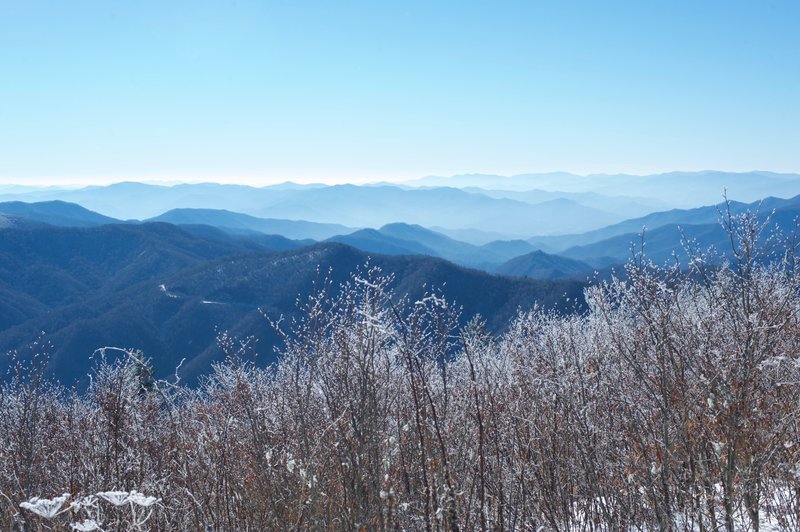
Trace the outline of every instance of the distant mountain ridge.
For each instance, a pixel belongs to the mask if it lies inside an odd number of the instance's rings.
[[[166,222],[180,225],[189,224],[198,224],[209,225],[235,232],[246,233],[259,232],[259,233],[280,235],[290,239],[302,239],[323,240],[338,235],[350,233],[355,229],[343,225],[318,223],[301,220],[271,219],[257,217],[221,209],[178,208],[166,212],[160,215],[146,220],[153,222]]]
[[[354,228],[378,228],[396,221],[431,228],[474,244],[484,244],[492,240],[508,240],[580,234],[639,217],[648,212],[717,204],[726,189],[730,199],[747,203],[766,196],[785,198],[800,195],[800,175],[763,172],[674,172],[649,176],[617,175],[578,176],[562,172],[511,176],[472,175],[421,179],[412,184],[328,185],[300,185],[288,183],[263,187],[206,183],[165,186],[128,182],[74,189],[0,187],[0,200],[44,201],[59,200],[76,203],[105,216],[120,220],[150,219],[178,209],[206,209],[223,210],[271,220],[294,220]],[[281,233],[291,238],[323,240],[345,232],[340,228],[323,233]],[[248,228],[245,222],[227,220],[228,230]],[[542,240],[536,245],[548,252],[555,250]],[[255,227],[256,231],[274,233],[278,231]],[[574,241],[570,245],[584,245],[587,241]],[[184,219],[181,223],[203,223]]]
[[[710,170],[695,172],[671,172],[649,175],[609,174],[593,174],[584,176],[562,172],[505,176],[477,174],[458,175],[449,177],[431,176],[407,182],[410,186],[424,186],[476,187],[486,189],[525,191],[537,189],[570,193],[594,192],[601,195],[652,198],[677,207],[686,208],[702,204],[712,204],[718,202],[726,190],[729,198],[739,201],[750,202],[767,196],[788,197],[800,194],[800,174],[778,173],[763,171],[739,172],[728,172]]]
[[[555,255],[551,255],[538,250],[512,259],[494,269],[497,273],[509,275],[539,279],[585,278],[593,272],[594,268],[585,262]]]
[[[711,246],[721,253],[729,253],[730,247],[729,236],[720,223],[720,213],[713,207],[716,217],[712,223],[669,223],[650,230],[620,234],[601,240],[582,245],[577,245],[560,252],[561,256],[582,260],[596,266],[604,266],[625,262],[642,249],[647,257],[657,263],[662,263],[676,259],[685,261],[684,243],[689,243],[697,251],[703,251]],[[751,204],[735,203],[730,204],[731,215],[736,215],[749,211],[763,221],[769,219],[771,224],[767,231],[779,231],[788,236],[795,231],[800,214],[800,196],[787,200],[768,198],[761,202]],[[687,219],[703,222],[710,214],[707,208],[688,211],[693,214]],[[674,214],[667,213],[663,219],[656,215],[650,218],[663,220]],[[722,217],[727,216],[723,210]]]
[[[293,220],[265,219],[218,209],[175,209],[155,218],[178,224],[191,234],[219,240],[232,236],[248,249],[291,250],[314,243],[312,239],[294,240],[279,234],[268,234],[261,231],[279,232],[291,236],[325,236],[334,233],[327,241],[343,243],[372,254],[405,255],[422,255],[442,258],[463,266],[534,278],[555,278],[582,275],[591,270],[625,262],[632,257],[632,249],[640,245],[642,229],[646,228],[645,244],[650,257],[662,261],[681,253],[682,238],[694,238],[705,247],[724,244],[718,225],[720,214],[728,208],[734,215],[748,210],[765,214],[775,209],[783,217],[800,212],[800,196],[788,199],[769,198],[750,204],[731,201],[727,203],[689,209],[676,209],[653,213],[582,234],[553,237],[535,237],[528,241],[514,240],[493,241],[480,246],[459,241],[439,232],[415,224],[391,223],[376,229],[352,230],[346,226]],[[0,214],[0,228],[36,228],[46,220],[66,226],[90,226],[110,221],[119,224],[124,222],[93,213],[77,205],[61,202],[44,202],[29,204],[16,202],[0,204],[4,208],[20,215]],[[538,248],[548,254],[531,253]],[[570,259],[583,264],[569,263]]]
[[[314,243],[313,237],[326,237],[331,234],[327,241],[347,244],[367,252],[394,255],[423,255],[442,258],[461,265],[490,271],[507,260],[533,250],[533,246],[525,241],[497,241],[481,246],[477,246],[456,240],[438,232],[414,224],[394,223],[385,225],[378,229],[363,229],[355,231],[341,225],[289,220],[265,219],[218,209],[173,209],[144,223],[167,223],[177,225],[193,235],[220,240],[230,235],[236,236],[240,242],[250,242],[253,246],[280,251],[293,249]],[[81,227],[123,222],[87,210],[75,204],[55,201],[51,202],[25,203],[19,202],[1,204],[22,215],[2,222],[9,227],[37,226],[35,220],[44,220],[61,227]],[[291,237],[312,237],[296,241]],[[527,276],[537,277],[531,270]],[[141,222],[126,222],[133,225]]]
[[[369,253],[376,253],[390,255],[420,255],[437,257],[441,256],[436,250],[429,248],[418,242],[404,239],[386,234],[380,230],[372,229],[362,229],[346,235],[338,235],[326,240],[329,242],[345,244]]]
[[[256,334],[261,340],[259,351],[269,361],[273,355],[271,346],[278,341],[258,309],[274,317],[293,315],[298,294],[303,298],[329,269],[336,285],[368,261],[395,276],[397,293],[419,298],[429,288],[441,286],[447,298],[463,305],[465,319],[479,312],[493,328],[502,327],[518,309],[538,303],[547,307],[560,307],[564,293],[580,299],[582,284],[574,281],[546,282],[502,277],[459,267],[440,259],[429,257],[396,257],[366,253],[337,243],[321,244],[280,253],[252,247],[251,243],[223,233],[214,238],[192,234],[179,227],[162,223],[134,225],[115,224],[89,228],[61,228],[45,226],[32,230],[4,230],[0,243],[0,353],[15,349],[24,355],[43,330],[53,347],[48,370],[68,383],[87,374],[93,349],[106,345],[139,348],[152,358],[159,375],[171,375],[184,357],[183,376],[192,379],[209,370],[209,364],[223,356],[216,344],[217,333],[226,330],[241,336]]]
[[[474,228],[497,232],[508,237],[528,237],[533,234],[569,233],[595,228],[624,219],[621,215],[587,207],[575,201],[564,199],[555,205],[548,201],[535,204],[504,198],[495,198],[482,194],[452,188],[410,189],[406,187],[382,185],[368,186],[342,185],[315,187],[256,187],[209,184],[160,186],[137,183],[120,183],[103,187],[88,187],[77,190],[43,190],[24,193],[0,192],[0,199],[35,201],[55,199],[77,203],[88,209],[120,219],[150,219],[176,209],[221,209],[261,218],[293,220],[358,227],[377,227],[397,221],[429,227]]]
[[[102,215],[73,203],[57,200],[31,203],[19,201],[5,202],[0,202],[0,214],[14,215],[34,221],[60,226],[86,227],[102,225],[112,223],[121,223],[121,220]]]
[[[371,186],[337,185],[307,191],[259,210],[256,215],[289,218],[302,213],[304,219],[319,222],[336,222],[348,225],[378,227],[401,220],[405,223],[424,226],[461,227],[477,227],[510,235],[561,233],[571,226],[582,230],[612,222],[616,217],[612,214],[583,206],[571,200],[557,200],[534,205],[510,199],[494,198],[453,188],[405,189],[394,186]]]
[[[711,205],[687,209],[675,209],[651,213],[645,216],[627,220],[598,229],[579,234],[550,237],[533,237],[527,241],[533,245],[548,250],[562,251],[572,247],[587,245],[617,236],[631,233],[639,234],[644,230],[650,231],[668,225],[693,225],[718,223],[721,217],[729,208],[733,214],[739,214],[747,210],[754,212],[768,213],[774,209],[800,207],[800,195],[786,199],[769,197],[750,203],[731,201],[727,203],[721,202]]]
[[[417,225],[400,223],[392,223],[377,229],[363,229],[350,234],[333,237],[327,241],[346,244],[367,252],[395,255],[424,255],[438,257],[463,266],[471,267],[493,272],[503,263],[517,256],[530,252],[535,249],[532,245],[522,240],[512,241],[496,241],[480,246],[473,245],[453,239],[441,233]],[[546,272],[542,270],[542,277],[531,269],[525,276],[533,278],[558,278],[557,270]],[[570,272],[562,277],[570,277]]]
[[[593,192],[574,192],[550,191],[537,189],[529,190],[498,190],[473,187],[464,187],[465,191],[481,193],[491,197],[512,199],[532,204],[540,204],[551,200],[566,199],[597,210],[616,213],[621,215],[625,218],[631,218],[641,216],[656,211],[668,209],[669,205],[655,198],[603,195]]]

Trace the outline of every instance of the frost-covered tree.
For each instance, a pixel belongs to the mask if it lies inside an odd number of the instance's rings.
[[[143,354],[128,350],[103,350],[87,394],[76,394],[41,379],[41,372],[21,369],[0,388],[0,528],[34,530],[143,525],[161,529],[264,530],[758,530],[762,528],[800,529],[800,286],[792,241],[771,232],[756,216],[724,217],[731,239],[730,250],[715,257],[693,253],[688,268],[655,266],[640,256],[629,264],[624,275],[588,288],[586,312],[561,314],[538,308],[519,314],[501,335],[489,335],[478,318],[460,329],[457,308],[434,291],[414,302],[392,293],[393,280],[368,264],[337,292],[328,283],[302,304],[300,319],[275,323],[285,341],[277,364],[265,369],[253,365],[254,340],[219,336],[227,356],[197,388],[152,379]],[[121,514],[102,494],[119,494],[133,512]]]

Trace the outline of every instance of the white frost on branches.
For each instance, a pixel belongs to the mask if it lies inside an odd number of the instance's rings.
[[[50,519],[58,515],[64,503],[69,499],[70,495],[66,493],[52,499],[49,499],[34,497],[27,501],[20,504],[21,507],[42,517]]]

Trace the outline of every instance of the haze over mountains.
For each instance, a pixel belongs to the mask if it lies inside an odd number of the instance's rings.
[[[209,225],[221,228],[231,232],[244,234],[261,233],[280,235],[292,239],[304,239],[323,240],[337,235],[350,233],[355,230],[339,224],[327,224],[296,220],[266,219],[219,209],[204,209],[176,208],[147,220],[151,222],[163,222],[182,225]]]
[[[509,239],[580,233],[657,211],[717,204],[727,189],[728,199],[750,202],[769,196],[787,198],[800,194],[800,175],[762,172],[736,173],[714,172],[676,173],[648,176],[577,176],[563,173],[522,175],[509,177],[476,175],[421,179],[412,184],[340,185],[333,186],[284,184],[257,188],[243,185],[189,184],[162,186],[128,182],[105,186],[93,186],[77,189],[6,187],[0,189],[0,201],[33,201],[60,200],[76,203],[101,214],[118,219],[148,219],[178,208],[222,209],[268,219],[300,220],[359,228],[377,228],[388,223],[401,222],[454,231],[474,230],[476,234],[489,233]],[[473,243],[486,243],[479,235]]]
[[[718,202],[723,190],[727,190],[729,198],[747,202],[751,202],[766,196],[787,197],[797,195],[797,184],[798,174],[783,174],[771,172],[748,172],[742,173],[711,171],[696,172],[673,172],[643,176],[623,174],[598,174],[582,176],[561,172],[541,174],[525,174],[507,177],[494,175],[474,174],[445,177],[430,176],[409,183],[418,186],[438,186],[471,187],[525,192],[533,190],[556,191],[567,193],[592,193],[608,196],[621,196],[642,199],[646,202],[659,201],[663,207],[689,207]]]
[[[1,190],[3,225],[21,224],[20,217],[32,222],[78,227],[124,221],[128,223],[164,222],[187,227],[190,232],[211,234],[205,226],[276,249],[285,250],[324,241],[343,243],[371,253],[394,255],[426,255],[442,258],[464,266],[505,273],[526,271],[519,259],[513,266],[504,263],[525,255],[539,265],[558,262],[559,258],[545,258],[537,251],[575,261],[589,268],[578,272],[576,263],[558,265],[553,269],[526,268],[532,277],[586,275],[592,268],[621,263],[631,256],[631,245],[645,229],[648,234],[648,248],[652,257],[663,261],[678,249],[682,238],[697,237],[702,245],[720,244],[718,223],[725,191],[734,214],[749,209],[767,213],[775,208],[790,217],[798,205],[791,198],[800,193],[800,175],[759,172],[736,174],[720,172],[674,173],[649,176],[577,176],[565,173],[533,174],[508,177],[473,174],[446,178],[428,177],[414,182],[417,187],[405,185],[299,185],[288,183],[260,188],[207,183],[166,186],[130,183],[70,189],[5,186]],[[673,208],[693,200],[692,208]],[[700,203],[705,196],[713,201]]]
[[[640,177],[554,174],[506,177],[477,175],[421,179],[413,185],[282,185],[259,188],[236,185],[204,184],[165,186],[130,183],[72,189],[0,186],[0,351],[25,351],[43,330],[53,347],[50,371],[64,379],[80,379],[87,371],[92,350],[107,345],[141,348],[152,358],[159,375],[169,374],[182,359],[184,376],[196,378],[223,356],[215,341],[219,331],[260,338],[259,354],[269,362],[277,338],[261,314],[293,316],[297,297],[309,294],[315,282],[331,273],[335,286],[368,260],[394,276],[397,294],[417,298],[433,287],[441,287],[446,297],[462,306],[464,320],[480,313],[493,331],[503,328],[518,309],[536,304],[565,310],[564,294],[580,307],[582,290],[597,273],[625,263],[643,240],[647,257],[659,263],[686,259],[682,249],[688,239],[695,248],[726,250],[727,236],[719,222],[721,213],[752,212],[788,233],[800,211],[800,174],[702,172]],[[727,190],[730,204],[721,203],[723,190]]]

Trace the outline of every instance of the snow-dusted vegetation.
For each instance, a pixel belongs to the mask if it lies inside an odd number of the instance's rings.
[[[0,391],[0,528],[32,530],[133,528],[212,530],[658,530],[800,530],[800,292],[793,243],[763,244],[757,226],[747,218],[729,221],[733,254],[729,264],[713,268],[698,255],[688,271],[652,267],[642,260],[629,263],[626,277],[587,290],[588,312],[566,315],[535,311],[520,314],[501,337],[490,337],[476,320],[459,331],[454,305],[433,293],[419,301],[397,302],[380,272],[366,267],[336,299],[324,287],[305,303],[302,321],[276,324],[285,334],[286,346],[277,365],[261,370],[248,362],[253,343],[223,336],[220,340],[230,356],[196,389],[152,379],[144,356],[133,351],[100,364],[86,394],[76,394],[44,381],[36,371],[21,371]],[[111,490],[125,490],[124,504],[112,512]],[[92,514],[73,501],[89,501],[97,506]]]

